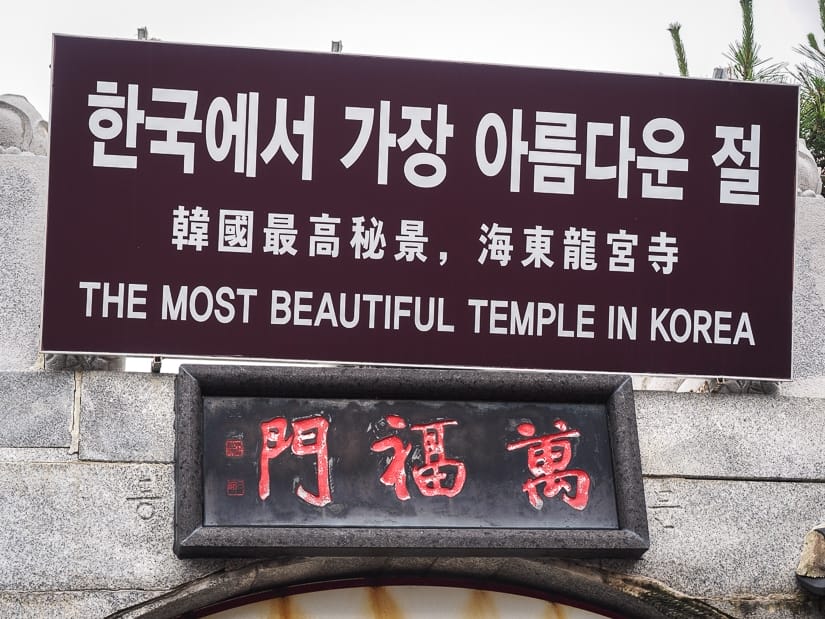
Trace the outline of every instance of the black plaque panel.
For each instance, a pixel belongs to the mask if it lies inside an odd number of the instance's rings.
[[[374,526],[481,527],[618,528],[606,406],[597,404],[557,404],[541,403],[313,400],[274,398],[222,398],[204,397],[204,523],[208,526],[358,526],[368,522]],[[330,503],[320,508],[296,495],[297,483],[315,496],[319,496],[318,455],[296,455],[288,448],[267,462],[270,477],[265,500],[259,496],[263,439],[260,425],[275,417],[287,420],[324,419],[329,424],[327,431]],[[426,476],[418,483],[413,472],[425,469],[424,431],[411,429],[429,425],[432,436],[440,425],[443,430],[444,484],[432,484],[440,494],[429,496]],[[528,469],[528,448],[545,449],[546,469],[560,469],[536,489],[541,505],[534,508],[522,485],[535,477]],[[394,485],[384,485],[379,478],[394,461],[404,462],[406,498],[399,499]],[[407,458],[397,457],[392,449],[377,451],[372,447],[393,436],[411,450]],[[561,467],[550,459],[551,444],[560,458],[568,445],[573,453],[569,466]],[[587,490],[578,489],[580,509],[562,500],[575,501],[578,479],[569,470],[583,471]],[[531,445],[516,446],[527,441],[516,429],[527,422],[536,428]],[[558,438],[544,448],[541,441],[564,435],[553,423],[563,423],[578,437]],[[386,421],[389,416],[400,418],[406,427],[395,431]],[[544,495],[557,489],[559,484],[570,486],[570,493],[562,489],[553,499]],[[290,428],[287,442],[295,434]]]
[[[487,554],[638,555],[647,548],[647,528],[630,382],[626,377],[593,377],[495,372],[337,368],[236,368],[191,366],[182,368],[176,384],[176,552],[181,556],[263,556],[289,553],[320,554],[402,553],[409,554]]]

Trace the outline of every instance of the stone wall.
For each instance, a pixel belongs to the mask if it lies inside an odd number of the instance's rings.
[[[77,617],[103,616],[167,594],[155,607],[165,607],[187,591],[192,582],[210,576],[227,580],[216,592],[244,593],[249,569],[246,561],[178,560],[172,552],[173,494],[173,376],[165,375],[94,372],[15,371],[0,373],[0,520],[8,525],[0,529],[0,617],[64,616]],[[823,399],[782,395],[774,397],[636,392],[637,415],[652,547],[640,561],[537,561],[498,559],[423,559],[430,573],[515,578],[526,563],[545,587],[551,585],[560,570],[582,570],[614,581],[617,589],[644,599],[660,589],[710,606],[735,617],[818,617],[823,609],[797,587],[794,575],[804,534],[823,519],[825,455],[822,444]],[[256,586],[297,581],[313,577],[420,567],[422,561],[372,557],[346,561],[336,558],[334,571],[324,560],[306,561],[263,562],[255,568],[274,572]],[[145,608],[125,616],[144,616]],[[49,615],[50,608],[61,608],[59,615]],[[237,569],[237,583],[229,576]]]
[[[13,153],[0,156],[0,332],[0,523],[0,617],[166,617],[235,595],[285,585],[341,576],[411,573],[494,580],[584,595],[639,617],[822,617],[825,604],[800,589],[794,575],[805,533],[825,520],[825,257],[825,199],[809,197],[798,200],[795,314],[795,379],[772,396],[703,394],[639,391],[635,394],[651,546],[641,560],[533,560],[513,558],[402,558],[386,556],[263,561],[180,560],[172,553],[174,487],[173,376],[100,371],[47,371],[37,359],[46,157]]]

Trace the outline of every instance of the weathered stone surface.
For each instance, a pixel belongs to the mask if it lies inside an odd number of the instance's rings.
[[[822,190],[822,184],[819,167],[804,140],[800,138],[798,141],[797,164],[797,185],[798,193],[811,192],[815,195],[819,195]]]
[[[46,370],[53,371],[57,370],[82,371],[119,371],[124,369],[125,365],[124,357],[114,356],[63,354],[56,354],[46,353],[44,356],[44,366]]]
[[[80,425],[81,429],[80,456],[82,460],[172,462],[174,457],[174,376],[142,373],[83,372],[82,379]]]
[[[31,371],[29,372],[0,372],[0,447],[68,447],[70,443],[70,432],[75,383],[73,373],[50,373]]]
[[[661,619],[662,614],[639,598],[636,591],[630,593],[605,586],[605,574],[562,561],[540,562],[514,558],[458,558],[438,560],[426,565],[416,558],[358,557],[297,559],[259,563],[240,567],[236,570],[218,573],[187,585],[138,607],[114,616],[123,619],[158,619],[178,616],[207,604],[257,591],[276,589],[292,584],[374,576],[379,578],[413,574],[456,586],[460,580],[469,579],[501,586],[516,582],[523,586],[554,592],[567,598],[589,598],[591,602],[612,608],[621,614],[642,619]],[[717,615],[690,613],[666,616],[682,619],[708,619]],[[684,609],[694,606],[674,599],[672,605]],[[709,608],[700,602],[703,611]]]
[[[2,94],[0,98],[0,148],[7,154],[29,153],[35,155],[48,155],[48,124],[39,113],[24,96],[12,94]]]
[[[820,619],[825,616],[825,600],[811,596],[799,591],[794,594],[767,596],[748,597],[732,600],[712,600],[708,602],[732,617],[747,619]]]
[[[825,232],[825,201],[821,198],[797,198],[795,273],[794,286],[793,382],[780,384],[781,393],[792,396],[815,397],[825,397],[825,299],[825,244],[822,239]]]
[[[0,522],[5,523],[0,529],[0,590],[45,591],[145,589],[156,590],[169,589],[220,568],[223,563],[216,561],[180,561],[173,555],[173,466],[153,464],[97,464],[80,462],[42,464],[0,463]]]
[[[159,592],[133,590],[134,591],[78,591],[56,592],[0,592],[0,617],[7,619],[27,619],[52,617],[62,619],[85,619],[106,617],[120,609],[134,605],[156,596]]]
[[[800,540],[816,520],[825,501],[825,485],[782,482],[753,482],[671,479],[646,479],[646,494],[649,507],[652,543],[651,548],[641,561],[582,561],[578,564],[630,576],[613,578],[623,586],[639,589],[640,600],[649,603],[667,601],[665,587],[682,594],[695,606],[704,602],[715,608],[722,602],[731,608],[748,610],[732,616],[751,617],[769,617],[774,601],[781,607],[784,603],[799,611],[799,617],[816,616],[804,599],[799,597],[793,574],[799,552]],[[383,573],[413,569],[432,573],[473,574],[524,582],[546,587],[561,579],[557,560],[550,563],[546,569],[532,561],[509,559],[446,558],[434,560],[410,559],[400,558],[383,561],[376,558],[295,560],[273,566],[279,576],[296,582],[316,577],[336,565],[329,575],[339,573],[342,565]],[[619,586],[606,575],[601,579],[594,574],[594,593],[599,583]],[[239,592],[230,578],[224,593]],[[267,580],[259,570],[254,583],[260,586]],[[651,580],[633,583],[633,575]],[[661,583],[662,591],[655,590],[654,582]],[[693,616],[706,616],[699,608]],[[253,587],[251,582],[242,588]]]
[[[825,476],[825,450],[822,445],[822,425],[825,418],[825,400],[804,398],[718,395],[656,392],[635,392],[642,472],[647,475],[730,478],[803,479],[822,481]]]
[[[35,463],[64,462],[77,461],[77,455],[72,453],[64,447],[56,448],[29,448],[7,447],[0,447],[0,462],[22,462]]]
[[[810,578],[825,579],[825,525],[820,525],[807,533],[804,540],[799,562],[796,571],[797,575]]]
[[[747,598],[765,599],[770,596],[794,594],[798,591],[794,573],[799,557],[801,542],[808,530],[820,520],[825,499],[825,484],[807,483],[661,479],[647,478],[645,482],[651,541],[650,549],[639,562],[606,560],[598,563],[612,570],[656,579],[687,595],[702,599]]]
[[[678,377],[665,377],[638,375],[633,375],[632,380],[634,390],[657,391],[670,391],[674,392],[678,390],[685,381],[685,379]]]
[[[45,218],[48,159],[38,156],[0,155],[0,266],[0,370],[24,370],[35,366],[38,351],[45,240]]]

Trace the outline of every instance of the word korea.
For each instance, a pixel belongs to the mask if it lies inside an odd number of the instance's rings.
[[[462,317],[461,313],[449,313],[445,297],[361,293],[272,290],[270,294],[269,324],[273,326],[322,327],[397,331],[411,327],[420,332],[455,333],[456,326],[448,316]],[[537,336],[553,334],[561,338],[594,339],[597,333],[597,307],[593,304],[572,305],[542,301],[515,301],[471,298],[464,301],[471,312],[467,327],[475,334]],[[749,313],[718,310],[652,307],[650,311],[650,341],[736,345],[742,343],[755,346],[756,342]],[[258,297],[258,289],[223,286],[213,292],[208,286],[174,286],[163,284],[161,296],[161,320],[230,323],[239,318],[244,325],[250,323],[252,300]],[[85,292],[85,317],[147,319],[148,285],[81,281],[78,287]],[[608,339],[637,340],[639,308],[609,305],[606,334]]]

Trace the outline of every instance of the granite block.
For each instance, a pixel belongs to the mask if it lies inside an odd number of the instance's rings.
[[[172,462],[174,457],[174,376],[154,374],[113,372],[83,372],[82,379],[80,426],[80,456],[81,460],[110,461]]]
[[[822,507],[825,503],[825,483],[766,482],[648,478],[645,482],[651,541],[651,547],[640,561],[603,560],[597,564],[613,571],[655,579],[678,591],[697,599],[747,598],[764,599],[769,596],[795,594],[798,590],[794,574],[805,534],[822,519]]]
[[[57,462],[68,462],[77,461],[77,455],[72,453],[64,447],[60,448],[30,448],[0,447],[0,462],[38,463]]]
[[[0,463],[0,522],[5,523],[0,529],[0,590],[44,591],[146,589],[156,590],[169,589],[222,567],[219,561],[179,561],[172,552],[173,486],[171,466],[154,464],[98,464],[80,463]]]
[[[797,202],[795,267],[794,278],[793,382],[781,384],[781,392],[786,395],[795,395],[825,397],[825,311],[825,244],[822,236],[825,229],[825,201],[821,198],[798,198]]]
[[[734,617],[746,619],[820,619],[825,616],[825,600],[811,596],[800,591],[795,594],[789,594],[785,596],[775,596],[760,598],[749,598],[729,600],[711,601],[716,607]]]
[[[0,352],[0,371],[31,369],[35,366],[39,349],[41,302],[45,241],[45,224],[48,159],[42,156],[0,154],[0,245],[3,249],[0,253]]]
[[[69,447],[75,384],[74,374],[68,372],[50,373],[40,371],[18,372],[0,372],[0,447],[18,447],[22,448],[41,447]]]
[[[635,392],[635,398],[642,470],[645,475],[720,478],[786,479],[821,481],[825,479],[825,451],[822,447],[822,427],[825,420],[825,400],[807,398],[653,392]]]
[[[159,592],[131,590],[133,591],[77,591],[55,592],[0,592],[0,617],[7,619],[25,619],[53,617],[63,619],[85,619],[105,617],[121,609],[141,603],[159,594]]]

